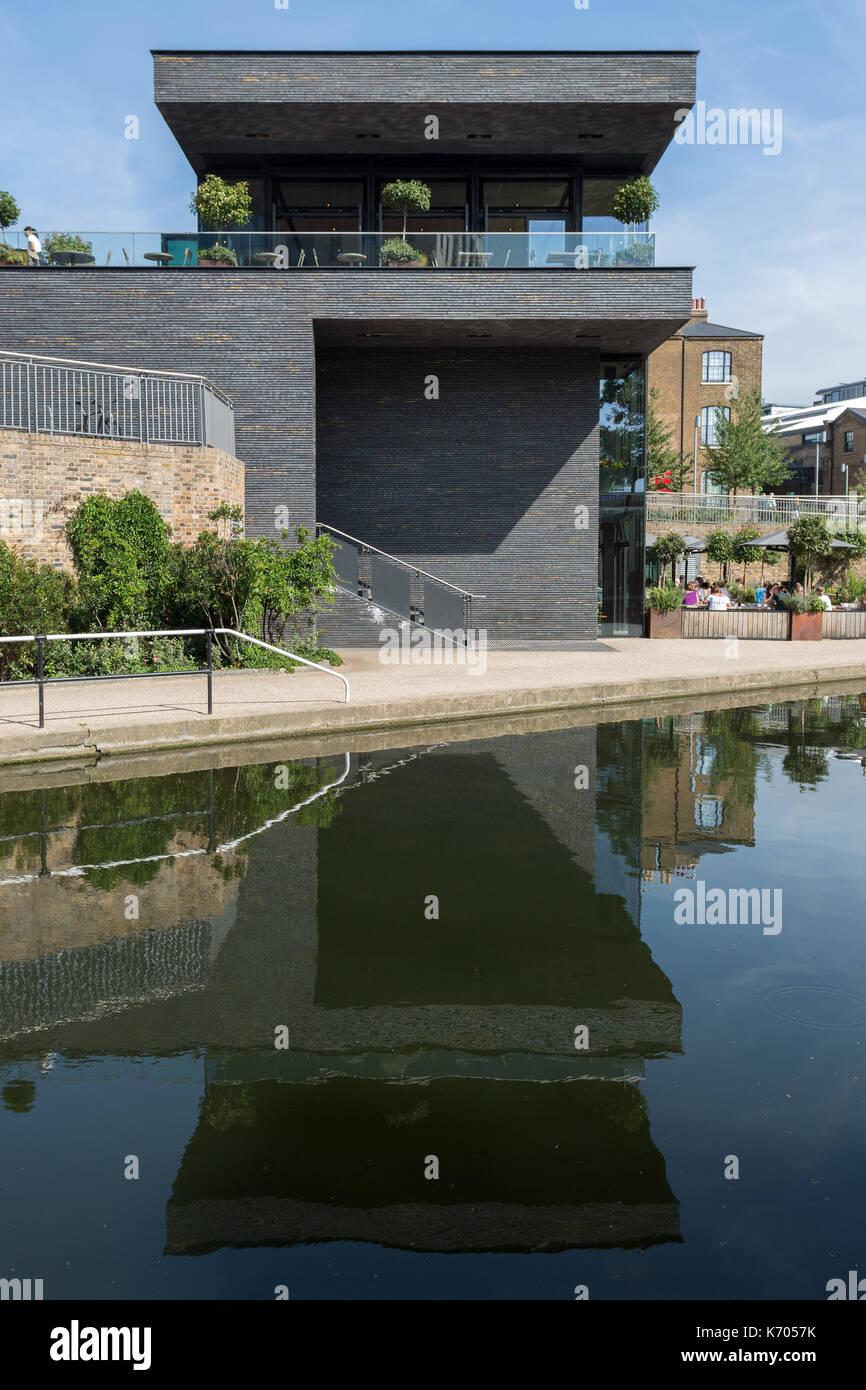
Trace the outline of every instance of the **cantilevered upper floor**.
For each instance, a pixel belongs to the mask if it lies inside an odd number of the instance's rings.
[[[402,216],[382,204],[381,189],[393,178],[422,178],[431,191],[430,210],[408,222],[412,234],[611,234],[623,231],[613,214],[613,195],[626,178],[653,171],[695,95],[695,52],[156,52],[155,101],[197,174],[249,179],[253,203],[250,231],[366,233],[403,232]]]

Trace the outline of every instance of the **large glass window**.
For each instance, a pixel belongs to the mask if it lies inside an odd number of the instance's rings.
[[[638,359],[602,361],[600,381],[599,428],[600,448],[599,471],[599,543],[598,570],[599,633],[603,636],[642,636],[644,628],[645,532],[645,457],[646,389],[645,362]]]
[[[275,188],[276,229],[283,232],[361,231],[364,188],[362,180],[301,180],[285,179],[276,181]]]
[[[573,227],[573,211],[571,193],[571,181],[567,179],[485,179],[482,184],[482,199],[486,230],[493,232],[512,232],[537,234],[541,236],[559,236]],[[559,243],[552,249],[562,249]]]
[[[716,383],[729,382],[731,378],[731,352],[713,350],[703,353],[702,361],[703,365],[702,378],[703,383]]]
[[[600,467],[599,490],[602,495],[612,493],[643,493],[645,489],[645,435],[646,413],[645,364],[642,360],[632,360],[603,362],[600,381]]]
[[[701,409],[701,443],[703,447],[718,447],[718,423],[720,415],[729,421],[731,417],[731,411],[729,407],[708,406]]]

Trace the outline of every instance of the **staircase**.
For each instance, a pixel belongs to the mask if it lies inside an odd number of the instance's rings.
[[[333,648],[381,647],[383,629],[397,629],[403,624],[441,634],[448,640],[465,647],[472,624],[471,601],[485,596],[473,594],[324,523],[316,523],[317,534],[328,534],[334,542],[333,566],[337,575],[334,606],[320,609],[317,620],[320,643]]]

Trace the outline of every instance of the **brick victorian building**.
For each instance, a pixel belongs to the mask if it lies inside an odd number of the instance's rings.
[[[733,396],[761,390],[763,335],[710,322],[705,299],[693,299],[690,321],[650,354],[648,360],[648,387],[658,391],[655,407],[658,415],[667,427],[673,430],[672,447],[688,457],[693,457],[696,419],[700,421],[698,429],[698,491],[717,492],[704,471],[707,445],[715,443],[716,407],[730,413]],[[682,490],[693,491],[693,480],[689,476]]]

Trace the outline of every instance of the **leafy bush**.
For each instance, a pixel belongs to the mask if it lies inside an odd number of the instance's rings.
[[[15,265],[28,265],[28,256],[27,251],[23,249],[13,248],[4,242],[0,242],[0,264]]]
[[[394,237],[382,243],[380,250],[380,258],[383,265],[396,262],[409,264],[419,262],[424,265],[428,262],[425,254],[403,239]]]
[[[67,614],[72,583],[69,577],[50,566],[24,557],[14,548],[0,541],[0,630],[5,637],[23,634],[33,635],[67,631]],[[20,646],[0,643],[0,680],[28,679],[36,672],[36,647],[33,643]]]
[[[641,242],[622,249],[617,254],[618,260],[637,265],[652,265],[654,258],[654,247],[652,243],[646,242]]]
[[[190,209],[198,218],[203,227],[214,229],[240,228],[246,226],[252,218],[252,202],[247,181],[229,182],[213,174],[209,174],[191,197]]]
[[[226,245],[218,243],[200,250],[198,256],[199,265],[205,260],[237,265],[237,257],[235,251]]]
[[[806,595],[790,594],[782,596],[782,603],[790,612],[799,614],[806,613],[823,612],[825,607],[817,594]]]
[[[81,503],[67,524],[67,535],[73,552],[74,576],[25,558],[0,541],[0,630],[4,635],[220,627],[231,628],[279,647],[285,640],[294,653],[309,660],[342,664],[337,653],[317,647],[314,618],[320,603],[333,603],[333,543],[327,535],[315,537],[299,526],[294,549],[277,540],[222,536],[218,530],[203,532],[191,548],[171,543],[169,530],[152,502],[136,491],[117,500],[98,494]],[[110,638],[51,643],[45,646],[45,671],[48,676],[82,676],[192,670],[205,666],[205,636],[190,637]],[[222,636],[213,643],[214,666],[293,668],[291,658]],[[0,645],[0,680],[27,679],[35,673],[36,647],[32,644]],[[224,504],[209,516],[216,523],[239,521],[242,510]]]
[[[92,254],[93,247],[92,242],[86,241],[74,234],[66,232],[56,232],[47,234],[42,243],[43,251],[49,261],[54,263],[58,252],[77,252],[85,254]]]
[[[646,592],[645,605],[646,609],[662,613],[673,612],[683,606],[684,591],[675,585],[657,585],[648,587]]]
[[[95,628],[110,630],[146,629],[164,626],[167,566],[170,550],[169,529],[151,500],[139,492],[133,490],[117,500],[102,494],[91,496],[81,503],[67,524],[66,530],[78,579],[77,606],[80,618],[78,630]]]

